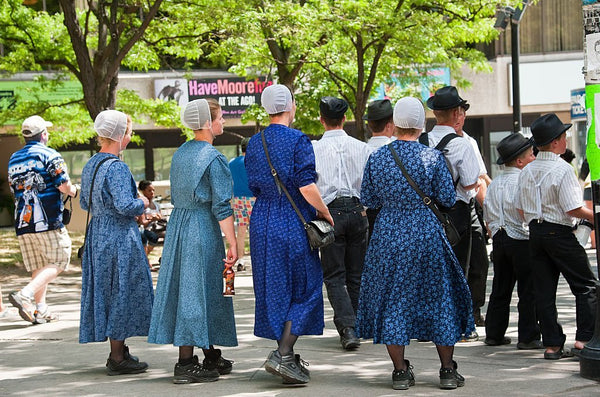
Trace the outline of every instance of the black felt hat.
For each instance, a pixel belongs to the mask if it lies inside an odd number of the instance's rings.
[[[343,118],[348,108],[348,104],[345,100],[338,98],[327,96],[320,99],[320,112],[322,116],[332,119],[339,119]]]
[[[535,145],[539,147],[549,144],[551,142],[572,126],[572,124],[563,124],[554,112],[540,117],[533,122],[530,127],[533,137]]]
[[[446,86],[437,90],[434,95],[430,97],[427,101],[427,105],[430,109],[435,110],[443,110],[456,108],[461,107],[466,110],[468,110],[470,106],[467,101],[461,98],[458,93],[456,87],[452,86]]]
[[[513,133],[502,139],[497,145],[496,149],[499,154],[499,157],[496,162],[498,165],[504,164],[512,160],[527,149],[533,145],[532,139],[525,138],[522,134],[518,133]]]
[[[391,103],[389,99],[384,99],[382,100],[376,100],[372,102],[368,105],[367,112],[363,117],[363,119],[369,121],[381,120],[393,116],[393,109]]]

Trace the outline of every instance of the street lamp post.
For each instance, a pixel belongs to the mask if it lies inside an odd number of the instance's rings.
[[[508,6],[498,9],[496,16],[496,21],[494,27],[500,31],[504,31],[510,20],[511,26],[511,50],[512,72],[512,87],[513,109],[513,133],[517,133],[521,131],[522,125],[522,120],[520,94],[519,58],[520,50],[519,23],[528,4],[528,0],[523,0],[521,7],[513,8]]]

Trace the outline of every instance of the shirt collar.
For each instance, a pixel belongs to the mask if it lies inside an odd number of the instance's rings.
[[[518,168],[513,166],[506,166],[504,170],[504,173],[507,174],[517,174],[521,172],[521,169]]]
[[[322,137],[325,138],[338,137],[343,136],[347,136],[347,133],[342,129],[337,129],[333,130],[329,130],[324,132]]]
[[[549,160],[556,160],[561,159],[559,155],[555,153],[548,151],[541,151],[537,153],[536,159]]]

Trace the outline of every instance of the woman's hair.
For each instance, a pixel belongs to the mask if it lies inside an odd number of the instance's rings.
[[[410,137],[412,137],[420,135],[422,131],[421,129],[413,128],[403,128],[395,126],[394,134],[399,137],[405,136]]]
[[[141,191],[143,191],[152,184],[152,182],[148,180],[141,180],[138,185],[138,189]]]
[[[217,100],[213,98],[207,98],[206,100],[209,106],[210,114],[212,122],[213,121],[217,118],[218,114],[218,112],[221,108]]]

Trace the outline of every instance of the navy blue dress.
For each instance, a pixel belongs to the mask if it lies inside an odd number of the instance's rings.
[[[322,271],[317,250],[311,250],[305,231],[296,213],[283,192],[279,192],[272,175],[264,152],[260,133],[250,139],[246,154],[245,161],[250,189],[257,198],[250,221],[250,247],[252,262],[255,299],[255,318],[254,335],[275,340],[280,339],[285,322],[292,321],[291,333],[295,335],[321,335],[324,327],[322,284]],[[272,124],[264,130],[271,160],[281,179],[307,221],[314,219],[316,212],[301,195],[299,188],[316,182],[315,160],[313,148],[309,138],[299,131],[282,125]]]
[[[462,334],[467,334],[474,330],[471,297],[466,280],[439,221],[409,184],[396,164],[388,147],[383,147],[371,155],[365,168],[361,191],[361,202],[371,208],[381,207],[366,255],[361,285],[356,332],[361,338],[373,338],[374,343],[393,345],[408,345],[411,338],[430,340],[439,345],[451,346],[457,342]],[[452,206],[455,201],[455,191],[451,177],[442,154],[415,141],[396,140],[393,145],[409,174],[424,193],[445,206]]]
[[[82,259],[82,282],[79,343],[101,342],[107,339],[122,340],[134,336],[144,336],[148,334],[153,300],[153,287],[147,258],[141,240],[135,216],[143,214],[144,204],[142,200],[137,198],[137,189],[128,166],[112,154],[98,153],[92,157],[83,169],[80,204],[85,211],[90,207],[90,187],[93,174],[97,164],[106,157],[112,158],[100,166],[95,179],[91,202],[92,212]]]

